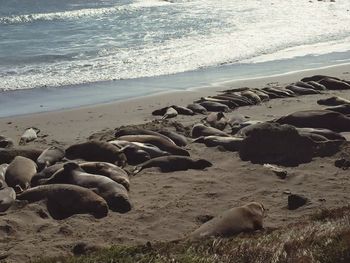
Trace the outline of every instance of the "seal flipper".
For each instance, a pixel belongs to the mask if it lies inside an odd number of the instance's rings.
[[[73,215],[74,213],[69,212],[57,202],[56,201],[52,199],[48,199],[47,202],[47,207],[48,211],[52,218],[56,220],[60,220],[65,219]]]

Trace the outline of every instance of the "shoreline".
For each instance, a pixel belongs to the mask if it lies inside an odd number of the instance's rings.
[[[283,85],[297,81],[303,77],[318,74],[326,74],[342,78],[346,78],[350,71],[350,64],[341,65],[317,69],[288,73],[282,75],[263,77],[233,81],[220,82],[214,83],[210,86],[185,90],[165,91],[140,97],[106,103],[97,104],[68,109],[14,116],[4,117],[0,117],[0,132],[2,135],[19,137],[26,128],[31,127],[44,127],[43,132],[50,136],[55,134],[55,140],[67,144],[71,143],[77,138],[87,138],[91,133],[108,128],[131,124],[138,124],[155,119],[151,114],[154,109],[173,104],[186,105],[203,96],[214,94],[216,91],[234,87],[238,88],[243,86],[254,87],[262,87],[268,83],[274,82],[278,82]],[[66,128],[70,130],[69,136],[65,134]]]

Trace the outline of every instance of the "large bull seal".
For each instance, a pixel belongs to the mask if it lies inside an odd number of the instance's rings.
[[[146,168],[156,167],[160,168],[162,172],[167,172],[184,170],[191,169],[197,169],[201,170],[211,166],[213,164],[206,160],[202,159],[194,160],[189,157],[181,156],[163,156],[165,157],[160,157],[149,160],[139,166],[134,170],[134,174],[135,174],[141,171]]]
[[[200,226],[200,227],[189,235],[189,240],[197,240],[210,237],[229,237],[242,232],[250,232],[258,230],[263,228],[264,206],[260,203],[252,202],[240,207],[236,207],[224,212],[223,213]]]
[[[305,111],[299,111],[280,118],[275,121],[281,124],[287,124],[302,128],[321,128],[328,129],[339,132],[343,132],[350,131],[350,119],[344,115],[340,113],[326,110],[309,110]]]
[[[17,156],[10,164],[7,169],[6,172],[5,176],[7,184],[12,187],[19,187],[22,189],[27,189],[30,185],[30,183],[33,177],[37,172],[37,167],[35,163],[31,160],[27,158],[21,156]]]
[[[125,166],[127,160],[125,154],[117,147],[107,142],[97,141],[88,141],[88,142],[77,144],[71,146],[66,149],[66,157],[71,160],[78,159],[83,159],[87,161],[97,161],[108,162],[113,163],[119,166]]]
[[[67,183],[81,186],[86,188],[93,189],[95,192],[106,200],[109,207],[112,211],[123,213],[130,211],[131,206],[126,188],[122,185],[105,176],[93,174],[86,173],[77,163],[73,162],[69,162],[64,164],[64,171],[55,173],[52,177],[47,180],[47,184],[63,183]]]
[[[89,189],[74,185],[60,184],[53,185],[46,185],[34,187],[27,190],[18,195],[16,199],[22,200],[26,200],[30,202],[34,202],[46,199],[47,201],[47,207],[49,212],[54,219],[64,219],[76,214],[92,214],[96,218],[101,218],[107,216],[108,212],[108,207],[106,201],[101,197]]]

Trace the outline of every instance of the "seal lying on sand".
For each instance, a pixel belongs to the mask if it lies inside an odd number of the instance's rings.
[[[328,110],[338,112],[346,115],[350,114],[350,104],[344,104],[342,105],[335,106],[333,107],[329,107],[324,110]]]
[[[228,123],[228,119],[226,117],[223,112],[213,112],[211,113],[203,120],[207,123],[212,127],[220,130],[224,130]]]
[[[323,110],[308,110],[306,111],[299,111],[280,118],[275,121],[278,123],[283,124],[287,124],[302,128],[304,127],[309,128],[322,128],[331,130],[339,132],[343,132],[350,131],[350,118],[340,113],[331,111]]]
[[[10,138],[4,136],[0,136],[0,148],[12,148],[14,145],[14,141]]]
[[[162,150],[152,144],[136,142],[132,142],[120,140],[113,140],[108,142],[117,145],[118,147],[122,147],[129,146],[136,147],[148,153],[152,159],[153,158],[163,156],[170,155],[170,153]]]
[[[17,156],[9,165],[6,171],[5,178],[8,185],[12,187],[19,187],[22,189],[27,189],[30,185],[30,183],[33,177],[37,172],[37,167],[35,163],[31,160],[27,158],[21,156]]]
[[[212,127],[208,127],[202,124],[195,124],[192,129],[191,132],[192,139],[193,138],[197,138],[197,137],[214,135],[219,136],[223,136],[227,137],[230,136],[226,133],[218,129]]]
[[[151,135],[160,137],[172,143],[174,143],[169,137],[162,134],[158,132],[150,130],[143,129],[137,128],[129,128],[125,127],[127,128],[120,128],[115,130],[115,137],[118,138],[122,136],[129,135]]]
[[[26,200],[30,202],[34,202],[46,199],[47,201],[47,207],[50,214],[53,218],[58,220],[67,218],[75,214],[92,214],[96,218],[101,218],[107,216],[108,212],[108,205],[104,199],[89,189],[75,185],[59,184],[53,185],[46,185],[34,187],[27,190],[18,195],[16,199],[22,200]]]
[[[187,105],[187,108],[191,110],[195,113],[204,114],[208,113],[207,112],[206,108],[205,108],[199,104],[197,103],[194,103]]]
[[[189,157],[172,155],[173,156],[167,156],[155,158],[148,161],[135,168],[134,173],[135,174],[136,174],[144,169],[154,167],[159,167],[162,172],[181,171],[179,170],[197,169],[202,170],[213,165],[213,164],[206,160],[202,159],[194,160]]]
[[[163,134],[163,135],[168,137],[169,138],[178,146],[182,147],[187,145],[187,141],[186,137],[182,135],[172,131],[164,130],[160,130],[159,133]]]
[[[333,106],[337,106],[341,105],[346,104],[350,105],[350,100],[345,99],[337,96],[335,96],[325,99],[321,99],[316,102],[320,105]]]
[[[63,149],[53,146],[50,147],[44,150],[38,158],[36,162],[38,166],[39,170],[41,170],[46,167],[49,166],[50,166],[61,160],[62,160],[65,155],[65,151]]]
[[[22,156],[30,159],[34,161],[36,161],[42,152],[42,150],[38,149],[18,148],[11,148],[7,149],[0,149],[0,164],[6,163],[10,163],[16,156]]]
[[[191,240],[197,240],[210,237],[229,237],[242,232],[250,232],[258,230],[263,228],[263,219],[265,210],[263,204],[255,202],[251,202],[243,206],[230,209],[215,217],[202,225],[196,230],[190,234],[188,238]]]
[[[1,185],[2,183],[0,182],[0,212],[4,212],[12,206],[16,199],[16,194],[13,188],[6,185]]]
[[[85,172],[77,163],[73,162],[69,162],[64,164],[64,171],[55,173],[55,174],[45,182],[48,184],[63,183],[67,183],[81,186],[87,188],[91,189],[106,200],[110,209],[117,212],[124,213],[130,211],[131,207],[129,200],[127,191],[124,186],[120,184],[105,176],[94,174],[90,174]]]
[[[113,163],[119,166],[125,166],[127,160],[125,154],[117,147],[107,142],[97,141],[88,141],[88,142],[77,144],[71,146],[66,149],[66,157],[71,160],[78,159],[82,159],[88,161],[97,161],[108,162]]]
[[[243,138],[235,137],[231,137],[213,136],[205,136],[201,137],[200,137],[193,141],[193,143],[204,143],[206,146],[211,147],[220,146],[229,151],[238,151],[240,147],[243,140]]]
[[[179,147],[174,143],[169,142],[169,141],[162,138],[162,137],[151,135],[125,135],[127,136],[122,136],[117,139],[133,142],[149,143],[156,146],[160,149],[164,151],[166,151],[173,154],[179,155],[190,156],[189,152]]]

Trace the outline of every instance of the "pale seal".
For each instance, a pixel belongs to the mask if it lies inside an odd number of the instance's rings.
[[[37,172],[37,167],[35,163],[31,160],[27,158],[21,156],[17,156],[9,165],[6,171],[5,175],[6,183],[11,187],[19,187],[22,189],[26,189],[30,187],[30,183],[33,177]]]
[[[252,232],[263,228],[263,219],[265,210],[263,204],[256,202],[252,202],[243,206],[232,208],[215,217],[202,225],[196,230],[190,234],[188,238],[191,240],[195,240],[204,239],[210,237],[228,237],[244,232]]]
[[[50,147],[44,150],[38,158],[36,162],[38,166],[39,170],[41,170],[46,167],[54,164],[57,162],[62,160],[65,155],[65,150],[55,146],[50,146]]]

